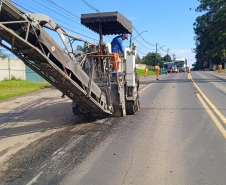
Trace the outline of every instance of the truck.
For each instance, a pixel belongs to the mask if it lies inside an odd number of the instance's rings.
[[[186,72],[187,66],[187,59],[185,58],[176,58],[175,60],[175,64],[178,68],[179,72]]]
[[[103,41],[103,35],[116,35],[126,33],[132,35],[132,22],[118,12],[97,13],[81,15],[81,24],[93,31],[99,34],[99,44],[94,44],[90,43],[65,31],[61,26],[57,24],[48,16],[43,14],[25,13],[9,0],[0,0],[0,45],[12,53],[20,59],[30,68],[63,93],[62,96],[66,96],[72,100],[72,110],[75,115],[80,115],[85,114],[91,116],[100,116],[105,115],[118,116],[133,115],[140,109],[139,92],[139,79],[137,74],[135,65],[136,47],[136,43],[130,43],[131,47],[125,48],[124,56],[120,56],[119,67],[117,71],[117,76],[113,75],[112,64],[110,60],[113,56],[111,52],[111,44]],[[85,43],[85,52],[79,56],[73,48],[76,41]],[[47,29],[57,33],[62,41],[63,48],[52,38]]]

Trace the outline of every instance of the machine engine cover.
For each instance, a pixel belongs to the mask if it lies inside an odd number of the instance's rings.
[[[126,80],[127,86],[131,86],[135,87],[136,84],[135,79],[135,55],[127,55],[126,60]]]

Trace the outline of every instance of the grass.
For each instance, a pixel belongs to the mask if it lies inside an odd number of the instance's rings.
[[[148,74],[148,76],[151,75],[156,75],[156,73],[154,69],[149,69],[148,72],[147,76]],[[137,69],[138,76],[144,76],[144,70],[142,69]]]
[[[15,97],[37,91],[44,88],[49,87],[52,85],[48,83],[34,83],[23,80],[18,79],[14,79],[12,80],[6,80],[0,81],[0,101],[2,100],[6,100],[10,98]]]

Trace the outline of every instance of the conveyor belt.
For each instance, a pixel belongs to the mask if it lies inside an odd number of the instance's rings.
[[[27,19],[24,13],[7,0],[0,0],[2,4],[0,16],[0,35],[1,39],[7,42],[10,46],[10,47],[1,41],[1,45],[10,51],[19,58],[29,67],[58,89],[67,96],[78,104],[80,107],[89,112],[102,113],[112,113],[108,106],[106,104],[106,99],[104,95],[96,84],[92,82],[89,76],[85,74],[85,73],[76,62],[71,60],[67,63],[66,67],[67,71],[70,71],[71,75],[68,74],[65,70],[65,61],[60,61],[50,53],[47,46],[39,44],[38,46],[36,45],[38,41],[37,39],[37,35],[40,31],[38,26],[36,27],[28,33],[26,33],[26,28],[24,29],[25,24],[20,22],[21,23],[15,23],[15,21],[26,21],[32,23],[32,20]],[[12,24],[6,24],[3,22],[10,22],[11,20]],[[86,90],[89,88],[91,89],[91,94]],[[34,29],[38,32],[34,34]],[[46,51],[49,52],[49,55],[46,54]],[[92,86],[88,86],[91,81],[91,85]]]

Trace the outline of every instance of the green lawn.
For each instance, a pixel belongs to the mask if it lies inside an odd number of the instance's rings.
[[[3,100],[5,100],[14,97],[27,94],[33,92],[37,91],[44,88],[49,87],[52,85],[48,83],[34,83],[23,80],[18,80],[18,79],[16,80],[6,80],[0,81],[0,101]]]
[[[144,76],[144,70],[142,69],[137,69],[138,76]],[[154,69],[149,69],[148,72],[148,76],[151,75],[156,75],[156,73]]]

